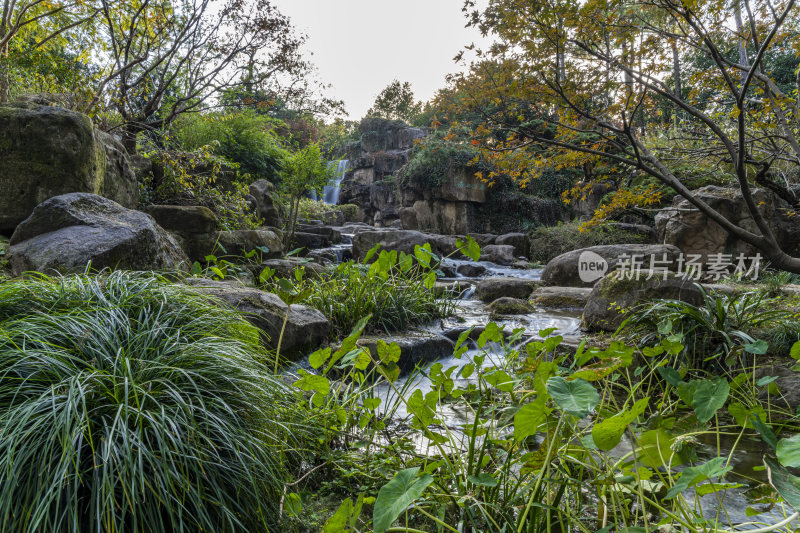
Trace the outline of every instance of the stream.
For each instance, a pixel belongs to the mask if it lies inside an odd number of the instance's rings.
[[[765,446],[758,438],[744,437],[738,444],[730,462],[734,469],[726,476],[729,483],[742,483],[742,487],[732,488],[698,497],[692,488],[680,494],[689,502],[693,502],[699,514],[710,520],[717,519],[722,525],[735,531],[744,531],[762,528],[764,524],[777,524],[793,512],[788,506],[760,504],[754,500],[760,488],[769,483],[762,461]],[[474,287],[481,278],[503,276],[536,280],[541,278],[542,269],[521,269],[498,265],[487,261],[477,262],[447,259],[442,263],[456,272],[461,265],[478,265],[486,270],[478,277],[458,275],[440,281],[457,281],[463,288],[455,315],[418,328],[431,333],[443,334],[472,327],[481,328],[490,322],[489,311],[486,305],[474,296]],[[522,315],[504,316],[494,321],[508,332],[520,328],[524,330],[521,343],[539,337],[539,330],[551,328],[564,338],[563,344],[577,346],[583,335],[580,328],[581,310],[537,309],[533,313]],[[441,364],[444,370],[454,366],[458,369],[471,362],[472,357],[480,353],[473,340],[470,348],[460,359],[448,354],[423,366],[424,372],[401,376],[394,384],[408,395],[419,389],[424,393],[430,390],[432,382],[424,375],[434,364]],[[695,444],[700,463],[717,456],[717,445],[722,457],[727,457],[734,444],[735,436],[722,435],[719,444],[712,435],[702,435]],[[445,405],[440,414],[443,425],[453,434],[460,433],[459,426],[470,422],[467,412]],[[340,260],[350,255],[352,236],[344,233],[343,243],[326,249]],[[386,384],[375,388],[375,397],[382,397],[384,406],[391,402],[395,392]],[[416,444],[419,453],[438,453],[425,438],[420,436]],[[621,456],[631,450],[631,442],[625,438],[609,455]],[[487,347],[489,354],[485,365],[492,364],[491,358],[502,358],[502,348],[495,345]],[[394,415],[401,420],[408,415],[401,403]],[[466,379],[456,379],[456,387],[462,387],[475,379],[471,377]],[[800,519],[793,522],[794,527],[788,526],[774,531],[794,531],[800,524]],[[720,501],[724,501],[724,512],[720,512]],[[759,513],[749,517],[747,511]],[[677,467],[678,472],[686,467]]]

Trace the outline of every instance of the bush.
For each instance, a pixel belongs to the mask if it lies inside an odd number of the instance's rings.
[[[288,154],[273,131],[281,122],[266,116],[246,111],[238,111],[233,113],[217,113],[197,114],[182,117],[172,132],[181,150],[195,151],[205,146],[215,146],[215,153],[236,164],[243,175],[249,176],[246,181],[251,182],[260,179],[266,179],[274,183],[280,183],[280,174],[285,159]]]
[[[536,228],[531,235],[532,246],[530,259],[535,262],[546,263],[558,255],[574,250],[597,245],[624,244],[641,243],[646,242],[647,237],[639,233],[621,229],[613,226],[604,224],[582,231],[580,222],[570,222],[557,225]]]
[[[328,204],[310,199],[305,198],[300,200],[299,209],[299,213],[302,218],[316,220],[324,220],[324,214],[331,211],[337,211],[342,213],[344,218],[345,222],[355,222],[358,214],[358,206],[354,204]]]
[[[327,276],[299,281],[296,288],[298,292],[308,291],[307,299],[303,303],[319,310],[331,321],[331,335],[337,337],[348,334],[364,317],[371,316],[366,328],[371,331],[396,332],[449,315],[453,309],[453,297],[447,293],[437,295],[434,285],[436,278],[435,270],[414,262],[414,257],[402,253],[382,251],[372,265],[367,264],[367,259],[362,263],[350,261],[339,264]]]
[[[150,275],[116,272],[106,277],[38,278],[0,283],[0,527],[4,531],[265,531],[277,525],[277,507],[287,475],[286,451],[296,448],[309,423],[300,424],[294,397],[276,377],[264,371],[258,331],[233,311],[223,310],[187,287],[167,284]]]
[[[214,154],[212,147],[206,146],[190,152],[163,150],[154,150],[143,154],[152,162],[150,174],[144,177],[142,184],[142,201],[144,205],[155,204],[178,205],[202,205],[214,211],[222,228],[227,230],[256,229],[260,224],[246,198],[249,192],[246,184],[240,181],[236,167],[225,159]]]
[[[473,162],[478,153],[474,147],[441,132],[435,132],[417,143],[413,150],[409,161],[402,171],[402,179],[411,181],[425,188],[435,188],[444,184],[455,170],[466,167],[474,168],[474,170],[487,172],[492,170],[482,162]]]

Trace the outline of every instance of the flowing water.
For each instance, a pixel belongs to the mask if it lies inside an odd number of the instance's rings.
[[[333,161],[328,164],[332,166],[336,163],[336,176],[329,185],[325,186],[323,192],[323,199],[324,203],[333,205],[338,204],[341,183],[345,175],[349,161],[347,160],[340,160],[338,161]]]
[[[764,523],[778,524],[793,512],[779,505],[773,507],[754,501],[755,493],[768,482],[766,474],[761,468],[763,455],[766,451],[762,442],[755,438],[743,438],[737,445],[730,463],[734,470],[726,478],[743,486],[698,497],[692,488],[681,494],[688,502],[694,502],[697,513],[710,520],[717,520],[732,532],[761,529]],[[541,277],[542,269],[516,269],[484,261],[477,262],[446,259],[444,264],[456,270],[461,264],[480,265],[487,269],[478,279],[458,275],[454,280],[467,289],[462,291],[457,310],[454,315],[421,328],[430,332],[441,333],[463,330],[473,326],[481,328],[491,321],[486,305],[474,297],[474,287],[481,277],[507,276],[535,280]],[[503,317],[494,321],[508,332],[521,327],[524,331],[522,342],[538,337],[539,330],[551,328],[564,337],[564,344],[577,345],[584,334],[580,330],[580,310],[538,309],[529,314]],[[409,395],[418,389],[424,393],[430,390],[431,382],[425,375],[432,365],[441,364],[445,370],[453,366],[460,368],[470,362],[479,352],[473,342],[472,348],[459,359],[449,354],[424,366],[423,372],[401,376],[395,385]],[[726,457],[734,446],[735,437],[722,436],[719,442],[707,435],[702,435],[696,444],[698,456],[702,462],[716,456],[718,447],[720,456]],[[461,409],[445,406],[441,416],[443,424],[454,436],[460,433],[459,427],[470,422],[470,415]],[[375,396],[383,398],[382,406],[394,403],[394,391],[385,384],[374,389]],[[348,247],[353,236],[343,234],[343,243],[330,249],[339,258]],[[438,453],[423,436],[416,443],[418,453]],[[502,349],[490,346],[487,364],[501,363]],[[631,443],[624,439],[612,453],[622,455],[631,449]],[[791,525],[775,531],[796,531],[800,521],[794,521]],[[394,415],[401,419],[408,414],[401,405]],[[474,378],[457,380],[456,386],[463,387]],[[747,515],[757,511],[755,516]]]

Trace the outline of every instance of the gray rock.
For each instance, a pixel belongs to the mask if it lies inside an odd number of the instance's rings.
[[[83,271],[90,262],[93,269],[116,268],[135,270],[156,270],[185,268],[188,259],[174,238],[156,223],[153,218],[143,212],[127,209],[108,199],[89,193],[71,193],[50,198],[36,207],[31,215],[18,226],[11,238],[8,254],[14,275],[33,270],[44,272],[70,272]]]
[[[307,232],[305,231],[296,231],[292,237],[292,243],[290,248],[303,248],[306,254],[309,250],[323,248],[331,246],[332,242],[325,234]]]
[[[675,245],[687,254],[698,254],[706,258],[709,254],[724,253],[753,255],[756,251],[753,247],[728,234],[722,227],[708,218],[679,194],[674,198],[672,207],[661,210],[655,217],[658,241]],[[800,250],[800,225],[788,218],[779,207],[785,204],[766,189],[752,189],[753,199],[774,233],[782,249],[790,254],[797,254]],[[756,234],[760,233],[745,203],[740,190],[716,186],[707,186],[692,192],[696,197],[706,203],[733,223]]]
[[[269,349],[276,349],[288,306],[275,294],[253,288],[239,287],[228,283],[199,278],[188,278],[185,282],[206,294],[244,313],[246,318],[264,333],[262,340]],[[313,351],[327,341],[330,328],[329,322],[320,311],[301,305],[291,305],[281,345],[281,355],[295,359],[299,358]]]
[[[453,354],[454,342],[442,335],[421,331],[409,331],[399,335],[362,337],[358,343],[370,350],[374,358],[377,354],[377,343],[379,339],[389,344],[394,343],[398,344],[401,349],[401,354],[398,365],[402,373],[409,373],[415,366],[437,360]]]
[[[61,108],[30,103],[0,104],[0,231],[8,232],[29,216],[37,205],[52,197],[74,192],[81,192],[103,195],[128,208],[137,207],[139,199],[139,189],[125,149],[113,137],[95,130],[88,116]]]
[[[294,279],[294,273],[297,268],[305,267],[305,276],[308,278],[319,278],[325,270],[322,266],[317,263],[310,261],[301,261],[294,259],[269,259],[261,263],[257,266],[253,268],[253,272],[256,277],[260,276],[261,272],[268,267],[275,271],[274,276],[278,278],[289,278]]]
[[[251,205],[257,217],[261,219],[264,226],[283,227],[284,213],[283,207],[278,197],[273,184],[266,180],[261,179],[252,183],[249,188],[249,192]]]
[[[507,297],[501,297],[490,303],[488,307],[490,311],[490,319],[494,319],[499,316],[506,315],[514,315],[527,314],[533,312],[534,308],[526,300],[517,298]]]
[[[642,257],[642,269],[649,269],[651,257],[658,261],[665,257],[674,271],[676,267],[678,258],[681,252],[677,247],[668,245],[619,244],[617,245],[600,245],[571,251],[560,255],[552,259],[546,266],[542,274],[542,279],[547,285],[581,287],[587,287],[593,285],[602,274],[615,270],[623,257],[637,255]],[[607,269],[603,272],[599,272],[596,278],[586,282],[581,279],[579,271],[579,260],[583,254],[598,256],[607,263]]]
[[[530,241],[527,235],[523,233],[509,233],[498,236],[495,240],[494,244],[499,245],[511,245],[514,249],[513,254],[515,257],[524,256],[528,256],[530,245]]]
[[[508,297],[522,299],[527,299],[536,288],[542,285],[542,281],[536,280],[507,277],[491,277],[479,281],[476,288],[476,295],[481,301],[489,303],[494,301],[502,297]]]
[[[152,205],[145,208],[144,211],[153,217],[160,226],[168,231],[183,234],[205,234],[215,232],[218,224],[216,215],[209,209],[203,206]]]
[[[458,266],[456,271],[459,275],[470,278],[477,277],[481,276],[485,274],[487,269],[483,265],[479,264],[466,263]]]
[[[487,245],[481,249],[481,260],[495,263],[500,265],[509,266],[515,261],[514,251],[514,247],[510,245]]]
[[[389,251],[393,250],[402,251],[409,254],[413,253],[415,245],[423,245],[430,242],[432,251],[440,256],[446,256],[457,250],[455,236],[448,236],[424,233],[412,230],[384,229],[375,229],[371,231],[360,231],[353,237],[353,254],[355,258],[362,259],[375,244],[381,244],[381,249]]]
[[[538,307],[551,308],[583,308],[585,305],[592,290],[591,288],[565,287],[546,286],[536,289],[531,296],[531,302]]]
[[[280,237],[272,231],[264,229],[258,230],[246,230],[224,231],[217,232],[215,236],[216,240],[216,250],[215,255],[223,255],[244,257],[248,252],[258,249],[262,258],[278,258],[283,256],[283,247]],[[262,248],[269,251],[265,253]]]
[[[627,279],[621,272],[612,272],[600,280],[592,289],[584,309],[583,318],[583,326],[588,330],[616,331],[631,309],[641,304],[659,299],[677,299],[699,306],[704,300],[702,291],[692,281],[683,279],[670,273],[665,280],[662,274],[653,273],[653,277],[647,280],[648,272],[638,278]]]

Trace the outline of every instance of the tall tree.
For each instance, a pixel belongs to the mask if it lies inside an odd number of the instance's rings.
[[[509,76],[492,83],[493,99],[507,104],[503,112],[487,116],[483,127],[476,129],[475,139],[488,154],[514,150],[539,142],[566,159],[581,154],[613,162],[651,177],[685,197],[695,207],[734,236],[760,250],[778,268],[800,273],[800,259],[783,251],[752,196],[754,186],[768,187],[792,206],[799,207],[795,193],[775,178],[778,170],[800,169],[800,106],[795,98],[780,88],[765,58],[778,47],[790,46],[800,52],[800,41],[789,38],[797,31],[798,9],[794,0],[737,0],[743,11],[743,26],[738,30],[725,4],[712,0],[589,0],[580,3],[561,0],[490,0],[488,8],[476,11],[473,0],[467,0],[465,7],[475,25],[501,42],[488,51],[495,61],[510,63]],[[693,155],[714,160],[734,177],[756,227],[747,228],[736,225],[696,196],[667,163],[668,153],[650,139],[656,135],[640,128],[656,110],[656,100],[666,101],[682,111],[688,123],[682,126]],[[692,96],[683,98],[667,81],[674,64],[670,44],[673,40],[680,49],[706,57],[710,66],[692,81],[713,87],[720,99],[711,103]],[[554,47],[564,35],[567,49],[564,81],[552,67]],[[498,146],[483,142],[482,132],[505,129],[514,142]],[[513,109],[522,103],[537,110],[539,122],[515,119]],[[743,36],[750,56],[746,62],[727,50]],[[598,105],[598,95],[609,94],[611,105]],[[470,83],[466,74],[455,83]],[[607,46],[610,31],[612,47]]]
[[[401,120],[409,123],[413,123],[416,117],[421,114],[423,108],[422,103],[417,101],[413,91],[409,82],[401,82],[395,79],[378,94],[371,108],[367,111],[367,116],[372,116],[394,120]]]
[[[159,129],[168,125],[183,113],[202,109],[218,95],[235,87],[259,87],[274,83],[282,76],[295,77],[307,69],[308,65],[299,54],[304,39],[295,34],[289,19],[281,14],[269,0],[226,0],[222,3],[211,0],[136,0],[132,2],[101,0],[103,32],[107,41],[110,64],[106,78],[101,82],[92,105],[105,104],[121,115],[123,140],[129,149],[135,148],[137,133]]]
[[[0,15],[0,102],[8,101],[10,86],[10,54],[12,47],[21,35],[26,34],[29,38],[19,46],[18,53],[28,54],[62,36],[68,31],[92,20],[100,10],[96,0],[55,1],[49,0],[2,0]]]

